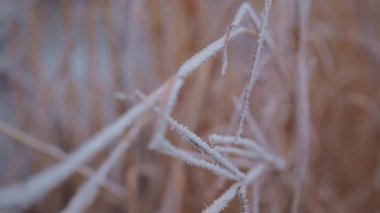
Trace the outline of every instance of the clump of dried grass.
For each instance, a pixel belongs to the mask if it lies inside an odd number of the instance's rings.
[[[367,49],[365,41],[376,43],[376,39],[363,39],[363,29],[353,25],[342,26],[330,20],[345,20],[335,13],[323,11],[325,4],[315,2],[310,6],[308,1],[275,2],[269,19],[270,1],[265,1],[264,12],[260,19],[247,3],[243,4],[231,25],[218,29],[223,21],[216,13],[223,10],[222,3],[215,5],[215,10],[205,7],[206,3],[185,3],[171,2],[167,8],[159,5],[148,7],[149,13],[143,12],[145,3],[124,1],[109,3],[92,2],[88,4],[62,3],[63,14],[85,12],[87,18],[100,16],[106,25],[108,51],[112,57],[112,71],[106,74],[99,72],[100,57],[96,52],[103,52],[104,45],[95,43],[99,25],[91,21],[85,23],[86,37],[92,37],[87,44],[89,69],[85,78],[70,73],[70,55],[76,54],[71,35],[62,57],[63,83],[49,83],[49,73],[44,68],[42,55],[33,53],[42,42],[40,35],[43,10],[46,5],[38,1],[31,8],[29,51],[35,94],[26,94],[24,89],[30,87],[19,66],[11,66],[18,71],[10,73],[19,120],[22,129],[52,144],[46,144],[5,124],[0,125],[1,132],[60,162],[52,167],[30,165],[32,172],[27,174],[22,184],[2,184],[0,202],[5,209],[31,208],[40,211],[58,211],[68,205],[65,211],[80,211],[88,207],[99,192],[98,201],[91,208],[110,212],[110,202],[114,211],[151,212],[159,209],[163,211],[216,212],[224,209],[234,211],[288,212],[369,211],[377,209],[378,183],[377,107],[378,103],[377,76],[372,71],[377,65],[373,49]],[[141,92],[132,93],[131,87],[139,81],[159,85],[160,79],[170,78],[146,98]],[[207,43],[215,35],[214,31],[227,31],[225,35],[185,62],[171,79],[166,70],[171,70]],[[118,40],[116,34],[123,35],[122,18],[111,14],[124,7],[129,8],[127,39]],[[65,19],[65,31],[73,34],[74,23],[69,14]],[[11,54],[24,54],[16,42],[10,43]],[[347,14],[355,14],[352,3],[339,8]],[[209,170],[212,174],[181,164],[178,160]],[[83,179],[78,177],[70,178],[76,171],[89,179],[79,188]],[[123,88],[127,88],[127,97],[122,93],[116,101],[113,94]],[[110,124],[116,110],[127,111]],[[49,162],[41,156],[32,153],[35,162]],[[218,52],[222,52],[221,64],[218,60],[208,60]],[[20,35],[17,22],[10,32]],[[138,46],[140,39],[145,39],[150,45]],[[56,188],[60,184],[70,186],[71,190]],[[120,159],[129,145],[125,161]],[[128,139],[113,145],[126,134]],[[127,64],[122,64],[120,58],[127,56]],[[95,136],[83,143],[90,134],[96,132]],[[240,100],[231,101],[232,96],[241,96]],[[140,86],[140,90],[147,91],[153,88]],[[22,104],[31,102],[29,111]],[[175,158],[164,158],[158,151]],[[318,14],[326,14],[325,18],[319,18]],[[126,40],[128,49],[122,50]],[[154,72],[145,72],[154,68],[158,69]],[[240,204],[232,200],[237,196]],[[250,63],[253,68],[248,76]],[[28,120],[36,124],[28,126]],[[265,34],[268,20],[270,26]],[[373,24],[369,18],[365,23]],[[359,173],[351,172],[354,167]],[[189,143],[179,142],[181,138]],[[101,185],[105,191],[98,191]],[[144,64],[139,61],[144,56]],[[44,87],[52,88],[45,92]]]

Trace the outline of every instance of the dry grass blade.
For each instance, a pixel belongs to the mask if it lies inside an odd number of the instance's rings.
[[[43,154],[48,156],[53,159],[59,160],[63,160],[66,156],[66,155],[63,150],[55,146],[49,144],[45,142],[40,141],[27,134],[24,133],[2,122],[0,122],[0,132],[6,135],[11,138],[12,138],[26,146],[31,148]]]
[[[35,150],[52,158],[53,159],[63,161],[67,157],[66,153],[57,147],[44,142],[38,140],[4,123],[0,122],[0,132],[31,148]],[[120,199],[126,195],[126,190],[124,187],[109,180],[106,180],[101,183],[102,188],[103,187],[109,192]],[[94,170],[84,165],[77,169],[77,172],[83,175],[84,177],[89,178],[94,174]]]
[[[302,186],[303,181],[306,175],[307,170],[309,161],[310,135],[310,115],[309,92],[309,68],[307,64],[308,56],[308,29],[309,13],[311,1],[307,0],[298,2],[298,10],[300,18],[299,27],[299,34],[300,38],[299,41],[298,60],[297,58],[298,65],[297,69],[298,73],[298,100],[297,98],[298,118],[297,122],[298,128],[298,134],[299,148],[298,150],[299,156],[298,160],[299,164],[296,172],[297,174],[295,186],[294,196],[292,204],[292,213],[298,213],[300,203]]]
[[[252,183],[252,193],[253,201],[252,203],[253,213],[259,213],[260,211],[259,205],[260,201],[260,190],[259,185],[256,181],[253,185]]]
[[[45,195],[48,192],[71,176],[81,165],[90,159],[114,140],[122,135],[126,128],[130,127],[143,113],[152,108],[161,95],[163,88],[162,88],[155,91],[147,100],[142,103],[137,105],[127,112],[112,124],[102,130],[91,139],[86,142],[77,150],[71,154],[63,161],[54,166],[51,167],[36,175],[25,182],[10,186],[0,188],[0,209],[4,209],[19,208],[24,209],[28,207]]]
[[[122,140],[114,149],[109,156],[104,162],[93,176],[81,187],[79,189],[77,193],[70,201],[68,205],[63,212],[69,213],[74,212],[83,212],[94,200],[99,190],[99,185],[103,182],[115,163],[120,160],[122,156],[128,148],[132,142],[138,135],[139,131],[143,124],[143,120],[139,120],[138,124],[134,125],[128,133]]]

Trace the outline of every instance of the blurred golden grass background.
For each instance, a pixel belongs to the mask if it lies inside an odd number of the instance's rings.
[[[131,94],[138,89],[147,95],[172,76],[185,60],[225,33],[238,7],[244,1],[210,0],[179,1],[173,0],[158,1],[112,0],[49,0],[4,0],[0,4],[0,120],[34,137],[57,146],[69,154],[83,142],[136,103]],[[303,187],[300,212],[380,212],[380,92],[380,12],[380,2],[375,0],[323,0],[311,2],[310,16],[307,41],[309,50],[306,62],[310,69],[309,81],[311,141],[309,167]],[[275,52],[265,55],[267,60],[252,94],[250,109],[276,151],[289,163],[289,171],[284,175],[275,174],[269,179],[259,181],[262,186],[260,206],[262,212],[290,212],[293,189],[288,179],[293,179],[297,161],[297,93],[297,55],[299,35],[297,8],[299,0],[275,0],[271,14],[269,28],[275,43]],[[129,193],[122,199],[115,198],[104,190],[88,212],[199,212],[223,191],[217,188],[217,178],[200,169],[186,165],[178,160],[147,150],[153,126],[152,122],[143,127],[138,137],[123,159],[111,173],[111,179],[125,187]],[[247,34],[229,43],[230,62],[227,75],[220,77],[221,55],[203,65],[198,72],[187,81],[176,106],[174,116],[199,135],[205,137],[211,132],[230,133],[235,110],[231,97],[238,97],[247,80],[254,51],[255,41]],[[0,134],[0,184],[5,185],[24,180],[56,162],[46,156],[19,144],[5,134]],[[64,207],[84,180],[82,176],[75,175],[56,189],[27,212],[57,212]],[[88,164],[95,169],[109,153],[108,148]],[[262,9],[264,0],[249,1],[259,14]],[[226,212],[239,212],[239,204],[227,208]],[[127,99],[116,95],[122,93]]]

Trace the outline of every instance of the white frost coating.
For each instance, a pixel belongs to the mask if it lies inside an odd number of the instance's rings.
[[[233,154],[242,157],[247,158],[252,160],[256,160],[259,159],[258,154],[254,152],[245,150],[240,148],[235,147],[217,146],[215,148],[218,152],[226,154]]]
[[[235,136],[227,135],[226,135],[213,134],[209,135],[209,140],[214,144],[222,144],[231,145],[235,144],[242,145],[245,147],[250,148],[256,151],[261,152],[261,147],[254,141],[250,139],[244,138],[239,138],[237,141]]]
[[[199,52],[186,61],[180,68],[177,73],[172,86],[169,92],[169,94],[166,107],[164,108],[163,115],[164,118],[169,117],[175,106],[177,99],[178,94],[183,84],[186,77],[193,72],[223,48],[225,44],[225,39],[226,35],[221,38],[215,41]],[[154,148],[164,137],[164,135],[167,129],[167,123],[166,119],[160,119],[157,124],[157,129],[153,137],[152,142],[150,145],[150,148]],[[235,28],[231,30],[230,37],[232,39],[238,35],[246,32],[245,28],[239,27],[240,28]]]
[[[252,7],[249,3],[246,2],[241,5],[236,14],[232,23],[232,26],[240,26],[245,14],[248,14],[253,23],[258,30],[261,26],[261,22],[259,17]],[[272,49],[274,48],[274,42],[272,38],[271,33],[268,29],[267,32],[266,38],[265,42],[269,45],[267,46]]]
[[[223,51],[222,65],[221,70],[221,75],[225,75],[227,72],[228,65],[229,61],[228,60],[228,47],[227,49],[228,43],[228,39],[226,38],[225,44],[226,43],[224,48]]]
[[[245,186],[241,186],[238,191],[239,197],[242,207],[242,212],[245,213],[249,213],[250,211],[249,200],[248,202],[247,187]]]
[[[245,175],[234,165],[226,158],[221,155],[218,151],[212,148],[204,141],[194,133],[186,127],[180,124],[173,119],[171,117],[169,120],[171,125],[183,136],[186,138],[197,147],[201,149],[208,155],[213,158],[216,162],[220,164],[228,170],[233,173],[237,176],[241,178]]]
[[[239,190],[240,185],[237,183],[235,183],[217,199],[213,202],[211,206],[201,212],[206,213],[218,213],[224,209],[225,208],[226,208],[229,203],[236,195],[238,188]]]
[[[210,171],[217,175],[227,179],[234,180],[236,181],[240,179],[235,175],[228,171],[222,168],[215,164],[197,158],[193,156],[189,153],[183,150],[177,148],[172,145],[165,139],[159,144],[161,145],[163,149],[161,151],[167,154],[180,159],[184,161],[190,165],[193,165]]]
[[[216,200],[215,200],[211,206],[204,211],[205,212],[219,212],[225,208],[232,199],[236,196],[237,191],[237,189],[239,194],[240,198],[242,204],[243,212],[249,212],[249,206],[247,196],[247,187],[253,183],[258,177],[258,176],[262,174],[265,168],[265,164],[259,164],[259,165],[249,171],[241,183],[236,183],[229,188],[225,193]]]
[[[79,189],[75,196],[71,199],[68,205],[63,212],[67,213],[76,212],[82,212],[95,200],[96,196],[99,191],[99,187],[102,182],[106,180],[107,176],[111,170],[115,163],[117,163],[121,158],[130,145],[132,141],[137,135],[142,125],[135,125],[129,132],[126,137],[122,139],[122,140],[114,149],[93,176],[81,187]]]
[[[265,3],[263,15],[263,19],[259,36],[257,43],[256,49],[252,67],[250,73],[248,83],[245,89],[244,94],[243,102],[242,104],[240,117],[238,127],[236,134],[236,135],[238,139],[241,135],[243,131],[244,127],[244,122],[246,115],[249,103],[250,98],[250,94],[252,90],[254,83],[255,83],[260,72],[260,69],[259,69],[261,54],[265,38],[266,29],[268,25],[269,14],[271,9],[272,4],[272,0],[265,0]]]
[[[24,209],[28,207],[38,200],[51,190],[60,184],[72,175],[78,168],[111,143],[118,137],[120,137],[125,130],[127,128],[133,124],[137,118],[152,107],[161,96],[163,90],[162,87],[156,90],[145,102],[137,105],[123,115],[117,120],[110,125],[103,129],[91,139],[84,143],[81,147],[71,154],[67,156],[66,160],[61,162],[56,165],[51,167],[36,175],[24,182],[13,185],[0,188],[0,209],[20,208]]]
[[[249,148],[256,152],[253,154],[258,154],[260,157],[269,162],[275,163],[277,165],[283,166],[283,163],[284,164],[282,159],[280,159],[264,149],[254,141],[246,138],[242,138],[236,139],[236,137],[232,136],[219,135],[215,134],[210,134],[209,139],[212,143],[217,144],[225,144],[229,145],[236,144],[240,144],[247,148]]]
[[[249,15],[256,26],[258,29],[260,26],[260,20],[256,13],[255,13],[253,9],[249,3],[245,2],[239,8],[237,13],[236,14],[232,23],[232,25],[236,26],[240,25],[244,17],[244,15],[248,13],[248,15]]]
[[[230,26],[226,34],[225,35],[225,44],[223,50],[222,56],[222,61],[221,74],[222,76],[226,74],[227,72],[229,60],[228,62],[228,43],[230,39],[230,35],[231,31],[234,26]]]
[[[242,182],[242,185],[247,187],[253,183],[258,177],[260,175],[264,172],[265,168],[265,165],[263,164],[259,164],[248,172]]]
[[[225,75],[227,73],[228,63],[229,63],[228,58],[228,50],[229,34],[231,30],[235,27],[240,26],[242,26],[242,22],[244,17],[244,15],[248,14],[248,15],[257,29],[259,29],[261,24],[260,25],[260,20],[258,15],[256,13],[251,6],[251,5],[246,2],[239,7],[239,8],[234,18],[232,23],[229,28],[228,32],[226,34],[225,45],[223,49],[222,65],[221,70],[221,75]],[[269,47],[273,50],[274,44],[274,43],[269,31],[268,31],[266,36],[267,36],[265,42],[267,42]]]

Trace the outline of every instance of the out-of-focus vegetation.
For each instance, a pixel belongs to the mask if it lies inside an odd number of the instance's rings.
[[[226,32],[238,8],[244,1],[210,0],[179,1],[175,0],[90,0],[1,0],[0,5],[0,123],[0,185],[4,186],[23,181],[64,159],[53,159],[42,152],[20,144],[21,133],[10,131],[6,126],[15,127],[30,136],[57,147],[66,153],[75,151],[88,139],[141,101],[136,90],[148,95],[175,74],[183,62]],[[307,70],[309,118],[308,126],[310,145],[307,155],[309,160],[305,178],[302,182],[300,212],[380,212],[380,76],[380,0],[321,0],[311,2],[306,40],[307,52],[303,57]],[[303,141],[300,135],[300,97],[299,76],[300,24],[302,17],[298,11],[301,0],[274,0],[268,27],[274,42],[274,51],[264,51],[262,70],[250,98],[250,110],[273,148],[287,163],[286,170],[280,174],[275,172],[259,180],[260,196],[259,206],[261,212],[290,212],[298,169],[302,164],[299,157]],[[145,118],[138,135],[122,160],[112,169],[108,179],[128,192],[118,197],[103,188],[89,212],[199,212],[223,193],[228,184],[208,172],[148,149],[148,145],[155,128],[153,118]],[[204,139],[211,133],[233,134],[237,127],[236,111],[232,97],[240,97],[248,78],[256,43],[251,35],[243,35],[228,44],[229,63],[227,75],[221,76],[222,54],[200,66],[199,70],[186,81],[172,115]],[[63,209],[86,179],[77,173],[30,208],[29,212],[56,212]],[[104,161],[114,146],[109,146],[86,165],[94,171]],[[180,137],[170,131],[168,135],[179,148],[193,149],[189,145],[179,142]],[[251,0],[251,4],[258,14],[262,11],[264,0]],[[240,206],[236,198],[225,212],[238,212]],[[244,131],[243,136],[254,138],[258,136]],[[254,25],[247,19],[244,23],[249,27]]]

